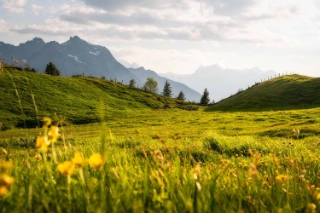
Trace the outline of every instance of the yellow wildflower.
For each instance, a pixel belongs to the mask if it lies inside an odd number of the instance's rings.
[[[43,121],[43,127],[47,127],[47,126],[51,125],[52,122],[50,118],[46,117],[44,117],[42,121]]]
[[[14,178],[6,174],[4,174],[0,176],[0,185],[1,187],[4,186],[8,188],[9,187],[14,183]]]
[[[276,180],[281,181],[287,181],[288,179],[289,178],[285,175],[278,175],[277,177],[276,175]]]
[[[74,173],[75,165],[70,161],[66,161],[64,162],[59,164],[57,168],[58,170],[61,175],[72,175]]]
[[[316,205],[312,203],[308,203],[306,209],[306,211],[304,212],[311,213],[315,213],[316,211]]]
[[[40,154],[41,153],[36,153],[35,158],[37,160],[42,160],[42,158]]]
[[[49,144],[50,146],[50,142],[49,142],[47,137],[45,136],[39,136],[38,138],[37,136],[36,143],[36,147],[41,150],[44,151],[46,151],[48,146]]]
[[[98,153],[95,153],[91,155],[89,159],[89,163],[91,167],[95,169],[99,169],[102,166],[103,162],[102,156]]]
[[[11,170],[13,166],[13,162],[11,161],[0,161],[0,170]]]
[[[59,128],[56,126],[51,126],[48,132],[49,141],[50,139],[52,143],[53,142],[56,142],[57,140],[60,136],[59,132]]]
[[[6,195],[9,191],[7,187],[5,186],[1,186],[0,189],[0,196],[2,197]]]
[[[79,152],[75,152],[74,154],[74,158],[72,158],[72,162],[77,166],[80,167],[84,166],[85,162],[85,160],[82,155],[83,154]]]

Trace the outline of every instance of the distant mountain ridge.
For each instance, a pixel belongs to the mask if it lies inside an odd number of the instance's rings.
[[[55,41],[53,41],[46,43],[40,38],[35,38],[29,41],[22,43],[17,46],[0,42],[0,58],[5,58],[9,64],[13,62],[12,56],[21,63],[23,67],[22,60],[26,60],[28,65],[40,72],[44,72],[46,65],[52,61],[61,72],[61,75],[70,76],[78,74],[83,74],[87,76],[101,77],[103,76],[107,78],[128,84],[131,79],[135,79],[137,85],[142,86],[146,78],[139,78],[132,70],[128,69],[116,60],[110,51],[106,47],[98,45],[91,44],[77,36],[73,36],[67,41],[60,44]],[[201,95],[192,89],[178,82],[170,81],[173,90],[174,96],[177,96],[179,92],[177,88],[184,88],[183,92],[184,92],[187,99],[191,101],[199,101]],[[162,91],[164,83],[162,84],[166,79],[157,75],[157,81],[159,81],[159,92]],[[153,72],[147,69],[145,73],[148,77],[155,76]],[[140,66],[133,63],[131,66]]]
[[[263,71],[256,67],[249,69],[242,70],[230,69],[224,69],[217,64],[209,66],[201,66],[192,74],[183,74],[181,75],[172,73],[168,73],[160,74],[162,76],[185,84],[192,88],[201,93],[207,88],[210,94],[210,99],[213,100],[218,101],[231,95],[236,93],[240,89],[245,89],[250,86],[262,80],[266,80],[277,75],[275,71],[271,70],[267,71]]]

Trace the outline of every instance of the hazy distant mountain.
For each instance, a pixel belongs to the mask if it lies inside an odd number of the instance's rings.
[[[142,67],[142,66],[134,62],[132,63],[127,62],[129,61],[122,60],[118,60],[120,64],[121,63],[124,67],[129,68],[131,68],[136,69]]]
[[[88,76],[93,75],[91,76],[99,77],[104,76],[108,79],[110,78],[127,83],[132,79],[136,77],[130,73],[127,69],[114,58],[109,50],[105,47],[91,44],[81,39],[77,36],[74,36],[64,43],[60,44],[54,41],[46,43],[40,38],[35,38],[32,40],[22,44],[15,46],[8,44],[0,43],[0,58],[6,58],[9,62],[12,56],[21,61],[21,60],[25,59],[30,67],[34,68],[40,72],[44,71],[46,66],[51,60],[61,72],[62,75],[70,76],[76,74],[84,74]],[[135,79],[139,82],[141,80]]]
[[[203,66],[199,67],[193,74],[186,75],[182,75],[170,73],[160,74],[162,76],[185,84],[194,89],[202,94],[205,88],[209,90],[211,100],[219,101],[223,98],[229,97],[231,94],[235,94],[239,89],[245,89],[250,86],[257,82],[268,79],[270,77],[275,77],[276,72],[271,70],[265,72],[256,67],[249,69],[242,70],[230,69],[225,69],[221,68],[218,64],[213,64],[215,65],[205,67]]]
[[[40,72],[44,72],[46,65],[52,61],[61,72],[61,75],[70,76],[77,74],[83,74],[87,76],[91,76],[100,77],[104,76],[108,79],[115,79],[119,82],[123,81],[123,83],[128,84],[131,79],[135,79],[137,85],[141,88],[147,77],[153,77],[159,82],[159,92],[162,91],[164,83],[167,79],[159,76],[153,71],[144,69],[132,70],[132,68],[142,67],[135,63],[123,62],[129,69],[117,61],[106,47],[101,46],[88,43],[77,36],[73,36],[67,41],[60,44],[57,42],[53,41],[46,43],[40,38],[35,38],[32,40],[17,46],[0,42],[0,58],[7,60],[7,63],[12,63],[12,56],[19,61],[26,60],[29,66]],[[177,96],[181,89],[185,94],[187,99],[191,101],[200,101],[200,94],[184,85],[173,81],[169,81],[173,90],[174,96]]]
[[[189,87],[182,83],[177,82],[164,77],[159,76],[157,73],[151,70],[146,70],[142,67],[135,69],[131,68],[127,68],[132,74],[136,76],[143,82],[144,82],[150,77],[154,78],[158,83],[159,91],[160,94],[163,90],[166,79],[169,82],[172,88],[172,92],[174,97],[178,96],[179,92],[183,91],[186,97],[186,100],[199,102],[201,97],[201,94],[195,91]],[[137,85],[138,87],[142,87],[142,85]]]

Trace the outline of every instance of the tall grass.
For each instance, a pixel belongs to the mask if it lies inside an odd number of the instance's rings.
[[[66,149],[61,141],[56,143],[57,163],[53,159],[53,150],[49,148],[39,156],[38,151],[31,147],[25,149],[11,146],[13,142],[1,145],[9,152],[0,154],[2,159],[13,160],[13,169],[6,172],[14,177],[15,181],[11,187],[9,193],[0,199],[0,208],[1,212],[127,212],[277,212],[281,211],[286,212],[312,211],[319,205],[320,195],[320,185],[318,171],[320,163],[317,138],[312,138],[296,141],[292,144],[281,139],[275,139],[245,136],[246,137],[225,136],[214,133],[208,131],[200,141],[191,142],[187,145],[179,144],[162,144],[155,140],[141,142],[139,137],[132,137],[132,141],[124,140],[112,140],[111,136],[105,136],[104,165],[96,170],[87,163],[82,167],[78,167],[69,175],[61,175],[58,170],[58,165],[66,161],[72,161],[75,151],[81,152],[87,160],[93,153],[102,152],[102,146],[100,137],[88,139],[74,138],[71,147]]]

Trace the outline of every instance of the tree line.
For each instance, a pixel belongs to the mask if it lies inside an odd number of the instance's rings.
[[[158,93],[159,88],[158,87],[158,82],[154,79],[151,76],[149,79],[148,77],[142,88],[142,90],[147,91],[147,92]],[[60,72],[52,62],[50,62],[46,67],[45,73],[51,75],[56,76],[60,76]],[[171,97],[173,96],[171,84],[166,80],[162,93],[162,95],[163,95],[167,97]],[[207,105],[210,101],[208,89],[206,87],[200,100],[200,104]],[[181,90],[176,98],[177,99],[181,101],[185,101],[186,99],[185,94]],[[134,79],[131,79],[129,83],[129,87],[133,88],[137,87],[135,85],[136,83]]]
[[[156,93],[158,92],[158,82],[154,79],[151,77],[149,78],[147,78],[147,80],[144,84],[142,88],[145,91]],[[169,82],[166,80],[162,93],[162,95],[169,97],[171,97],[173,96],[172,92],[172,88]],[[206,87],[205,89],[202,96],[200,100],[200,104],[205,104],[203,105],[209,104],[210,101],[208,89]],[[175,97],[179,100],[184,101],[186,100],[185,94],[182,92],[184,91],[180,91],[177,97]],[[135,82],[133,78],[130,82],[129,86],[131,87],[135,87]]]

